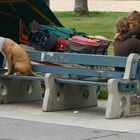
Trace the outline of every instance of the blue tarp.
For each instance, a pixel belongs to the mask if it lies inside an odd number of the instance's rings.
[[[34,19],[41,24],[51,24],[59,26],[63,26],[62,25],[44,1],[45,0],[0,0],[0,20],[1,18],[0,25],[0,35],[2,36],[9,37],[13,39],[18,42],[19,40],[19,21],[22,20],[24,24],[25,24],[27,29],[29,29],[29,25]]]

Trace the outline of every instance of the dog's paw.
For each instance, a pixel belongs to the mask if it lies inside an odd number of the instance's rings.
[[[5,72],[4,75],[9,75],[9,72]]]
[[[23,76],[23,74],[19,72],[15,72],[17,73],[13,73],[18,76]]]

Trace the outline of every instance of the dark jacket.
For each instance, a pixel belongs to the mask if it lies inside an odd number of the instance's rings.
[[[127,56],[131,53],[139,53],[140,55],[140,39],[139,41],[140,35],[140,25],[139,25],[131,31],[127,33],[122,35],[121,38],[122,36],[122,40],[115,40],[114,45],[114,55],[121,56]]]

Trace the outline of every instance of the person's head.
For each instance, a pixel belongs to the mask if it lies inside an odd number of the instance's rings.
[[[127,17],[123,17],[120,19],[119,20],[116,25],[117,33],[121,34],[120,35],[124,34],[128,32],[130,27],[130,24]]]
[[[131,30],[137,26],[139,23],[140,25],[140,12],[138,11],[132,11],[134,12],[130,13],[129,17],[128,15],[128,20],[130,24],[130,30]]]

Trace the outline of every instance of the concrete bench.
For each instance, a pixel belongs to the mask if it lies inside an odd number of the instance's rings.
[[[45,80],[45,94],[43,100],[43,106],[42,104],[43,111],[51,111],[76,108],[89,107],[97,106],[97,94],[96,92],[97,86],[103,86],[107,87],[108,91],[108,98],[105,117],[108,118],[115,118],[123,116],[121,115],[128,116],[140,114],[140,110],[139,103],[132,104],[132,95],[136,95],[135,98],[138,97],[140,85],[140,56],[137,54],[130,54],[128,57],[110,56],[101,55],[85,54],[67,53],[49,52],[27,51],[30,59],[36,62],[50,62],[56,65],[46,65],[39,63],[33,63],[32,66],[34,71],[44,73],[44,77],[24,76],[7,75],[0,74],[1,94],[0,101],[5,103],[10,102],[25,100],[41,100],[41,86],[40,81]],[[114,67],[124,68],[124,71],[118,71],[114,70]]]

